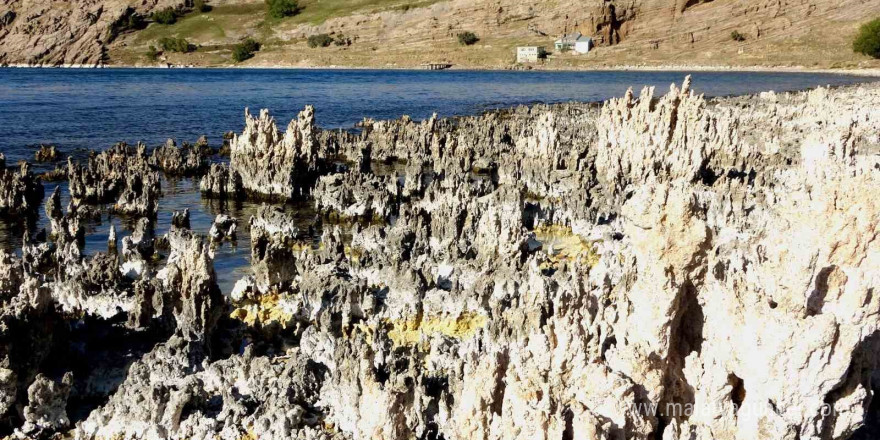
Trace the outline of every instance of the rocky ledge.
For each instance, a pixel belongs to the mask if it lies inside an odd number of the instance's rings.
[[[231,162],[206,165],[200,152],[168,145],[150,156],[141,148],[117,147],[69,169],[71,201],[65,212],[56,191],[46,204],[52,234],[26,234],[21,255],[0,252],[0,434],[19,438],[138,439],[192,438],[411,439],[820,439],[871,438],[877,431],[877,361],[880,354],[880,197],[880,89],[878,85],[709,100],[691,92],[688,81],[658,97],[651,88],[603,103],[524,107],[457,119],[365,121],[359,133],[320,131],[309,107],[280,134],[268,113],[246,117],[246,128],[230,142]],[[212,197],[312,201],[319,215],[307,232],[296,224],[287,205],[263,205],[249,220],[218,215],[207,238],[190,230],[189,211],[174,214],[168,235],[155,236],[156,167],[177,174],[205,174],[200,187]],[[80,219],[95,203],[109,203],[140,219],[118,253],[114,229],[107,252],[84,255]],[[228,293],[219,290],[213,265],[214,246],[234,237],[239,225],[250,237],[251,269]],[[150,263],[158,249],[169,253],[163,266]]]

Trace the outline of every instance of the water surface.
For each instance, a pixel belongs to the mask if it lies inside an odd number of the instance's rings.
[[[840,85],[864,82],[867,78],[823,73],[598,71],[592,72],[434,71],[360,70],[167,69],[0,69],[0,150],[12,159],[31,158],[32,152],[27,146],[40,143],[54,143],[65,151],[79,148],[102,149],[120,141],[157,145],[168,138],[191,141],[204,134],[216,142],[223,132],[242,129],[244,108],[268,108],[283,127],[307,104],[315,105],[318,124],[326,128],[350,127],[363,118],[388,119],[407,115],[420,120],[435,112],[442,116],[478,113],[487,109],[541,102],[596,101],[622,95],[629,87],[656,86],[661,92],[691,73],[695,90],[711,96],[805,89],[821,85]]]

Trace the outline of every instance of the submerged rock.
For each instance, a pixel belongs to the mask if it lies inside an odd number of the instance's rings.
[[[220,214],[214,220],[210,229],[209,234],[212,241],[216,242],[220,242],[226,239],[233,241],[237,238],[237,231],[238,221],[234,218],[224,214]]]
[[[60,160],[61,155],[58,151],[56,146],[52,145],[40,145],[39,149],[35,153],[35,160],[38,162],[52,162]]]

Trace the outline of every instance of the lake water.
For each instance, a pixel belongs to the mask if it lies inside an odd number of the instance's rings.
[[[407,115],[420,120],[435,112],[442,116],[476,114],[489,109],[541,102],[596,101],[622,95],[629,87],[656,86],[662,93],[674,82],[680,84],[687,72],[610,71],[594,72],[428,71],[347,70],[139,69],[112,69],[90,70],[64,69],[0,69],[0,148],[10,165],[21,159],[33,159],[35,143],[57,144],[62,153],[81,159],[88,149],[100,150],[120,141],[156,146],[168,138],[191,141],[206,134],[214,147],[220,145],[220,136],[227,131],[242,131],[245,107],[270,109],[282,128],[307,104],[315,105],[318,124],[326,128],[347,128],[364,118],[387,119]],[[870,78],[818,73],[692,72],[694,90],[710,96],[746,94],[768,90],[783,91],[798,90],[823,85],[847,85],[866,81]],[[168,229],[172,209],[191,208],[193,230],[207,234],[212,218],[220,212],[237,216],[244,226],[256,206],[249,203],[223,207],[199,197],[197,180],[191,179],[164,180],[157,230],[160,234]],[[239,246],[225,244],[216,250],[216,265],[221,288],[227,293],[235,281],[248,272],[249,242],[246,227],[240,227]],[[106,236],[110,224],[115,224],[121,237],[127,235],[133,220],[106,215],[102,220],[88,225],[87,254],[106,249]],[[0,221],[0,245],[13,249],[19,247],[22,225]],[[315,215],[309,206],[287,206],[305,223]],[[42,171],[55,165],[38,165],[35,170]],[[46,184],[47,197],[56,184]],[[46,225],[44,215],[39,224]]]

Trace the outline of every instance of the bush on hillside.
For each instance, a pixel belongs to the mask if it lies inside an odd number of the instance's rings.
[[[143,16],[137,13],[133,13],[128,16],[126,23],[126,29],[136,30],[143,29],[146,25],[145,21]]]
[[[159,45],[164,51],[171,52],[186,53],[191,52],[195,50],[195,46],[191,44],[184,38],[180,38],[164,37],[159,40]]]
[[[334,40],[334,45],[339,46],[350,46],[352,43],[351,39],[342,34],[338,34]]]
[[[877,18],[861,26],[857,35],[853,43],[853,50],[858,53],[864,54],[876,58],[880,58],[880,18]]]
[[[324,47],[328,47],[332,44],[334,40],[330,35],[326,34],[317,34],[308,36],[307,43],[310,48]]]
[[[268,12],[271,17],[280,19],[289,16],[293,16],[299,12],[298,4],[296,0],[266,0],[268,7]]]
[[[157,50],[156,46],[151,46],[150,45],[146,54],[147,58],[151,61],[157,61],[161,52]]]
[[[178,12],[173,8],[169,7],[152,13],[152,19],[157,23],[161,24],[168,25],[176,23],[178,16]]]
[[[745,35],[741,33],[737,30],[733,30],[730,35],[732,40],[739,42],[745,41],[746,39]]]
[[[457,33],[457,37],[459,44],[464,45],[472,45],[476,43],[479,39],[476,34],[470,31],[466,31],[458,34]]]
[[[261,44],[251,38],[247,38],[233,48],[232,57],[235,62],[241,62],[253,57],[255,52],[260,51]]]

